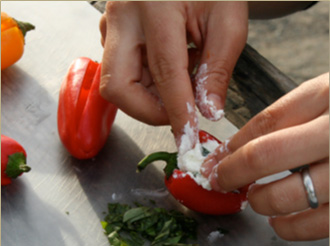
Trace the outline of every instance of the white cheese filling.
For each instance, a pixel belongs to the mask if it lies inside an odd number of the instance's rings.
[[[219,145],[218,141],[212,140],[208,140],[208,141],[204,143],[200,143],[198,142],[193,149],[191,149],[183,154],[182,155],[178,155],[178,165],[179,169],[185,172],[193,178],[197,184],[201,185],[204,189],[211,190],[211,186],[209,180],[200,173],[202,163],[203,163],[206,158],[207,155],[203,157],[203,148],[204,148],[210,153],[214,151]]]
[[[211,186],[209,180],[200,173],[201,166],[206,158],[206,155],[203,155],[203,147],[210,153],[214,152],[214,151],[219,145],[218,141],[213,140],[209,140],[201,144],[198,138],[198,134],[189,121],[185,125],[183,130],[183,134],[181,138],[178,154],[177,162],[178,164],[178,168],[189,175],[194,179],[196,183],[200,185],[207,190],[211,190]],[[188,113],[194,116],[194,123],[198,126],[198,118],[196,114],[193,106],[187,103],[187,109]],[[195,147],[193,146],[196,142]]]

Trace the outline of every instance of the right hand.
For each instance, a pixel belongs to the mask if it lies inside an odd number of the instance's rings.
[[[310,209],[301,173],[295,172],[283,178],[267,183],[251,185],[248,194],[249,203],[254,211],[263,215],[270,216],[269,221],[277,234],[284,239],[291,241],[304,240],[314,240],[329,237],[329,72],[303,83],[255,116],[230,139],[226,141],[207,157],[201,169],[204,176],[209,178],[213,190],[221,192],[227,192],[244,186],[271,175],[303,166],[308,165],[319,204],[318,209]]]

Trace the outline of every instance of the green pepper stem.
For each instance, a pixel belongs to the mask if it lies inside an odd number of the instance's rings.
[[[23,172],[29,172],[31,170],[31,166],[30,168],[29,166],[25,164],[21,164],[20,166],[19,164],[19,170]]]
[[[32,169],[30,167],[26,165],[26,158],[24,154],[20,152],[18,152],[8,156],[8,161],[7,166],[5,172],[9,178],[15,178],[17,177],[24,172],[28,172]]]
[[[155,161],[160,161],[158,160],[164,161],[167,163],[164,169],[164,171],[167,179],[168,178],[169,178],[175,169],[177,169],[177,153],[160,152],[156,152],[147,156],[140,161],[137,166],[137,172],[139,172],[141,171],[147,166],[151,163]]]
[[[35,26],[27,22],[17,21],[19,20],[14,19],[16,22],[24,37],[25,37],[26,33],[31,30],[34,30],[35,28]]]

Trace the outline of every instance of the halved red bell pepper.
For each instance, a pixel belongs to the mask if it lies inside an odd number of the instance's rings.
[[[58,130],[60,138],[62,142],[71,155],[79,159],[88,159],[97,155],[104,145],[108,137],[117,112],[117,107],[101,97],[99,90],[101,71],[101,64],[97,63],[86,57],[82,57],[73,61],[69,68],[67,74],[62,83],[59,95],[58,114]]]
[[[1,134],[1,185],[7,185],[11,183],[13,178],[17,178],[19,176],[24,172],[28,172],[32,169],[26,165],[26,157],[27,157],[25,149],[15,140],[11,138]]]
[[[165,184],[169,191],[173,196],[178,201],[188,208],[197,212],[213,215],[219,215],[232,214],[242,210],[247,202],[247,194],[249,185],[243,187],[232,192],[224,193],[217,192],[213,190],[208,190],[197,184],[193,178],[188,174],[178,169],[177,164],[177,153],[157,152],[149,155],[139,162],[138,167],[138,171],[143,170],[146,166],[154,161],[161,160],[165,161],[167,164],[164,170],[165,174]],[[209,140],[215,140],[219,143],[221,143],[220,141],[205,131],[199,131],[199,138],[201,143],[205,143]]]

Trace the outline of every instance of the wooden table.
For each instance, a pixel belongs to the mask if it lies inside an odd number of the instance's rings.
[[[120,112],[117,116],[113,128],[104,148],[98,156],[91,160],[81,161],[71,157],[61,143],[57,133],[57,107],[60,84],[72,60],[81,56],[86,56],[99,61],[103,55],[98,28],[100,13],[85,2],[77,1],[59,2],[55,1],[45,2],[31,2],[3,1],[2,10],[18,19],[30,22],[36,26],[36,30],[27,34],[25,52],[21,60],[1,73],[2,133],[19,141],[26,149],[28,156],[28,163],[32,168],[31,172],[25,174],[8,186],[1,189],[2,245],[7,246],[23,245],[28,246],[82,246],[109,245],[100,223],[104,216],[108,202],[122,202],[131,203],[135,201],[147,204],[149,199],[154,199],[159,206],[177,209],[195,217],[200,222],[198,242],[202,245],[297,245],[308,246],[311,242],[293,243],[284,241],[277,237],[267,222],[267,218],[256,214],[248,207],[243,213],[227,216],[207,216],[188,211],[174,200],[164,187],[161,167],[152,166],[140,174],[136,174],[135,169],[137,162],[146,154],[160,150],[174,151],[175,147],[169,127],[152,127],[139,122]],[[226,119],[216,123],[202,122],[203,129],[210,131],[222,140],[234,134],[238,129]],[[219,227],[229,230],[229,234],[211,243],[208,236]],[[312,243],[317,246],[329,244],[327,239]]]

